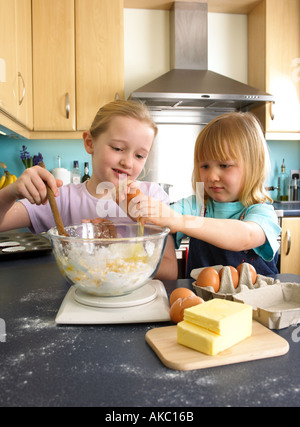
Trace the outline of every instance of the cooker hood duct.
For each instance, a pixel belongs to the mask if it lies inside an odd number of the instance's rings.
[[[135,91],[131,95],[131,99],[145,102],[150,110],[206,110],[206,112],[247,111],[254,106],[267,102],[274,102],[273,96],[250,86],[208,70],[207,51],[207,18],[208,10],[206,0],[200,3],[191,2],[175,2],[170,14],[171,52],[171,66],[172,70]]]

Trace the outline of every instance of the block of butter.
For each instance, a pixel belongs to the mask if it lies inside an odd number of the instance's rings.
[[[182,345],[189,347],[209,355],[215,355],[227,349],[252,335],[252,306],[223,299],[213,299],[202,304],[189,308],[184,311],[184,321],[177,324],[177,342]]]

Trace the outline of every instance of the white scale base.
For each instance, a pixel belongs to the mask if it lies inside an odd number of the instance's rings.
[[[69,290],[62,303],[55,320],[56,324],[111,324],[134,323],[163,322],[170,321],[168,297],[163,283],[158,280],[152,280],[141,288],[128,295],[117,297],[99,297],[87,294],[72,286]]]

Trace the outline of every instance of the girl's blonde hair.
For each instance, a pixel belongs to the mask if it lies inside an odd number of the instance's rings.
[[[149,127],[153,129],[154,133],[154,138],[157,134],[158,130],[156,125],[152,118],[148,109],[145,105],[139,102],[134,101],[130,101],[118,100],[107,104],[100,108],[96,115],[90,128],[90,132],[93,138],[97,138],[102,133],[106,132],[111,122],[115,117],[120,116],[131,118],[144,122],[149,125]]]
[[[253,204],[266,202],[267,200],[272,201],[264,187],[265,180],[270,170],[270,160],[267,146],[260,123],[252,113],[245,113],[235,112],[221,115],[210,122],[200,133],[196,141],[194,155],[194,168],[192,182],[194,191],[196,191],[196,184],[201,181],[199,163],[204,161],[213,160],[221,161],[232,160],[244,165],[244,184],[240,200],[243,205],[247,207]],[[207,195],[205,197],[207,201]]]

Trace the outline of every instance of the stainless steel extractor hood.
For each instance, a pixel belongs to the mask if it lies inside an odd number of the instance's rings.
[[[236,110],[246,111],[258,104],[268,102],[274,102],[274,96],[247,85],[214,72],[207,70],[207,4],[205,0],[201,3],[175,2],[170,14],[171,50],[171,66],[172,70],[135,91],[131,95],[130,99],[144,101],[151,110],[186,109],[203,109],[221,112]]]

